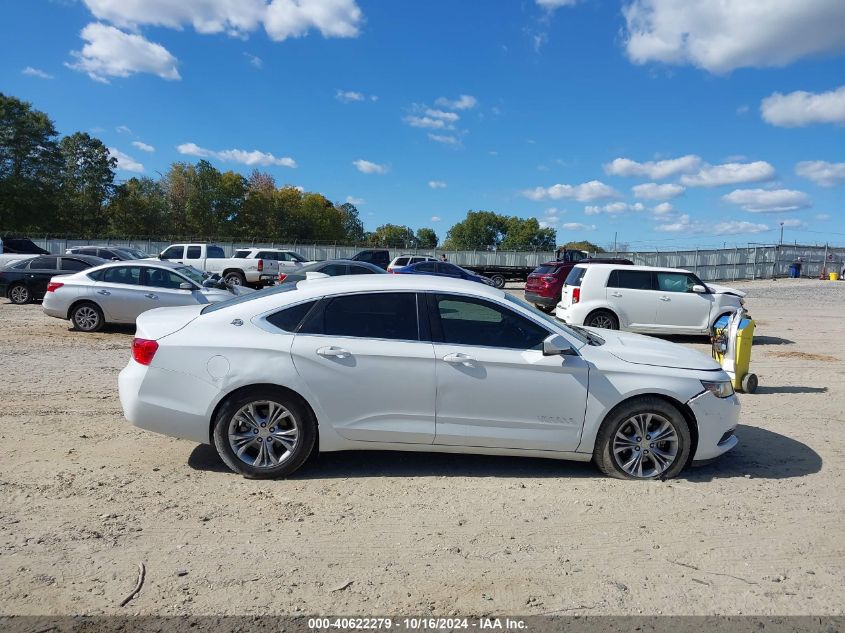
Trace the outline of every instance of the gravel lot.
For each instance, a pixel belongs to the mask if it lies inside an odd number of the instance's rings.
[[[131,329],[86,335],[68,331],[66,323],[43,316],[40,306],[0,306],[0,614],[307,614],[490,613],[515,614],[842,614],[845,603],[845,489],[843,444],[845,416],[845,344],[842,321],[845,310],[845,283],[783,280],[737,284],[749,291],[749,307],[759,326],[752,364],[761,384],[758,394],[741,396],[744,412],[739,448],[714,464],[689,471],[676,481],[637,483],[604,479],[591,464],[480,456],[351,453],[323,455],[294,478],[286,481],[248,481],[226,471],[210,449],[136,430],[122,419],[115,378],[128,359]],[[124,608],[118,605],[135,585],[139,561],[146,563],[147,577],[140,594]],[[679,341],[706,352],[704,339],[686,338]]]

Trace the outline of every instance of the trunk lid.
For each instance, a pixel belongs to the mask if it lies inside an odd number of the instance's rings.
[[[158,308],[144,312],[136,319],[136,337],[152,340],[158,340],[181,329],[198,317],[205,306],[201,305],[190,305],[188,306]]]

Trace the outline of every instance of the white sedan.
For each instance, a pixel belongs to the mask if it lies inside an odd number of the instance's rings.
[[[120,398],[127,419],[140,428],[214,446],[223,461],[233,470],[253,479],[286,476],[297,470],[314,450],[394,450],[531,456],[594,462],[609,476],[634,479],[672,478],[691,462],[713,459],[734,447],[740,408],[727,374],[711,358],[679,345],[634,334],[568,327],[507,293],[475,283],[420,275],[368,275],[315,279],[282,285],[215,305],[156,309],[139,316],[132,358],[119,377]]]

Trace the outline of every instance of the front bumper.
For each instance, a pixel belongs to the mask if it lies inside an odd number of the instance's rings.
[[[527,302],[548,307],[553,307],[557,305],[558,299],[548,297],[537,294],[529,291],[524,292],[525,299]]]
[[[733,433],[738,424],[741,410],[739,400],[735,394],[728,398],[718,398],[708,391],[693,398],[687,403],[696,418],[698,430],[698,446],[692,461],[700,462],[714,459],[734,448],[738,443],[738,438]]]

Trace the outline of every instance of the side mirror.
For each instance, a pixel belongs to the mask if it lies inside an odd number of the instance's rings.
[[[160,260],[164,260],[165,258],[163,256],[164,253],[162,252],[158,254],[157,257]]]
[[[695,293],[702,294],[707,293],[707,289],[704,285],[696,284],[692,286],[692,291]]]
[[[573,352],[570,344],[563,336],[556,334],[550,334],[543,342],[542,352],[544,356],[567,355],[571,355]]]
[[[188,282],[182,282],[179,287],[180,290],[192,290],[194,289],[194,285]]]

